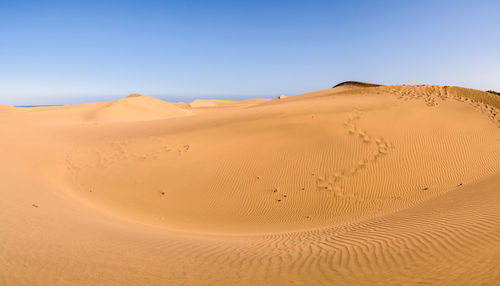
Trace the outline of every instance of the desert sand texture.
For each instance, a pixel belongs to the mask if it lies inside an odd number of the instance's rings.
[[[500,95],[458,87],[420,85],[386,86],[348,82],[328,89],[290,97],[238,101],[220,100],[199,100],[189,103],[170,103],[137,93],[116,101],[65,106],[23,108],[0,105],[0,285],[500,285]]]

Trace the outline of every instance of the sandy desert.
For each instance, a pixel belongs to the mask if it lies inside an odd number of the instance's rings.
[[[28,107],[0,106],[0,285],[407,285],[500,285],[500,95],[461,87],[421,85],[382,86],[357,82],[345,82],[334,87],[299,95],[273,99],[227,100],[199,100],[189,103],[171,103],[144,95],[134,94],[115,101],[62,106]]]

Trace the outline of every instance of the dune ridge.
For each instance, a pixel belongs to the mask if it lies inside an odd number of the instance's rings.
[[[134,95],[109,103],[34,109],[25,112],[7,113],[0,118],[0,152],[1,164],[0,203],[0,284],[11,285],[402,285],[493,285],[500,283],[500,97],[487,92],[458,87],[421,85],[352,87],[343,83],[337,87],[277,100],[218,101],[206,100],[183,104],[173,104],[140,95]]]

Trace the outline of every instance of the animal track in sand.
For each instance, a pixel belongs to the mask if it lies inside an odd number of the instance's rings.
[[[348,129],[348,133],[351,135],[355,135],[366,144],[369,145],[376,144],[376,151],[374,151],[372,156],[362,159],[355,164],[351,169],[353,175],[359,170],[364,168],[368,164],[375,161],[382,156],[386,155],[389,151],[394,148],[393,144],[388,142],[382,137],[378,137],[370,135],[367,131],[363,129],[359,129],[357,123],[361,117],[362,111],[359,109],[355,109],[353,113],[349,116],[348,120],[344,122],[344,126]]]
[[[403,87],[395,87],[387,90],[398,99],[403,100],[423,99],[427,105],[431,107],[438,105],[437,99],[445,100],[450,99],[466,103],[478,109],[483,113],[485,113],[492,122],[500,128],[500,120],[499,111],[493,106],[475,99],[459,95],[459,94],[452,95],[448,92],[449,86],[421,86],[417,88],[414,87],[406,89],[403,85]]]
[[[276,202],[281,202],[286,198],[289,196],[285,193],[281,194],[279,193],[279,189],[277,188],[273,188],[272,193],[274,194],[273,199],[274,200],[276,200]]]
[[[415,89],[410,90],[402,89],[404,90],[394,89],[389,89],[390,93],[396,96],[397,99],[404,100],[423,99],[426,105],[430,107],[437,106],[436,98],[439,98],[443,100],[448,99],[446,87],[439,87],[436,93],[435,87],[430,86],[428,89],[422,89],[418,92],[414,92]]]
[[[185,144],[182,148],[178,148],[178,152],[181,153],[186,152],[190,149],[190,145],[189,144]]]
[[[93,193],[88,189],[92,186],[85,182],[84,177],[95,171],[100,170],[119,168],[124,164],[139,162],[151,162],[160,159],[167,162],[171,156],[176,156],[177,152],[170,152],[176,149],[181,150],[178,155],[179,156],[187,152],[191,149],[189,144],[178,145],[171,144],[165,139],[158,137],[150,137],[145,143],[148,148],[144,148],[144,142],[130,142],[127,140],[112,140],[91,146],[76,148],[66,154],[65,161],[65,166],[71,181],[87,193]]]
[[[316,177],[316,189],[319,191],[324,191],[331,192],[335,197],[350,198],[360,201],[364,201],[364,198],[354,193],[348,193],[343,191],[340,183],[343,179],[357,175],[362,170],[366,168],[370,164],[374,163],[382,157],[388,154],[390,150],[394,148],[393,144],[388,142],[382,137],[373,136],[363,129],[358,128],[358,122],[362,114],[362,110],[358,109],[355,109],[344,123],[345,128],[347,128],[349,135],[361,140],[367,146],[375,146],[375,150],[370,157],[363,158],[356,162],[349,168],[337,171],[332,174],[328,174],[324,176],[320,176]]]

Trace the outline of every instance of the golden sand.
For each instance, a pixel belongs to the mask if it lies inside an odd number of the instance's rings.
[[[0,285],[500,285],[500,97],[491,93],[456,87],[426,86],[383,86],[348,83],[334,88],[291,97],[238,101],[198,100],[189,104],[171,103],[143,95],[130,96],[116,101],[68,106],[24,108],[0,105]]]

